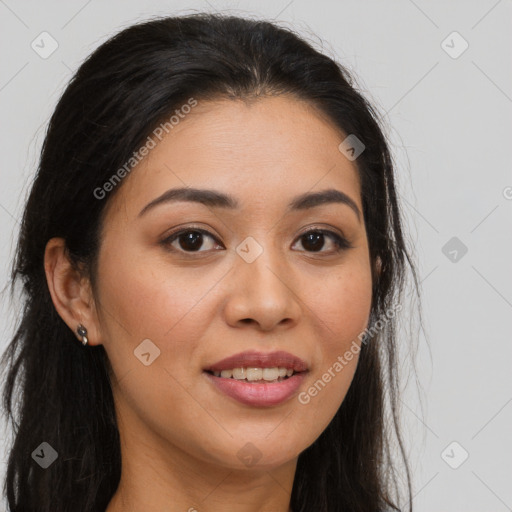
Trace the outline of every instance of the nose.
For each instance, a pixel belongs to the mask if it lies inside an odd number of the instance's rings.
[[[254,261],[250,263],[237,255],[234,263],[235,267],[229,275],[230,282],[228,296],[224,308],[224,314],[226,322],[233,327],[253,326],[262,331],[270,331],[277,328],[289,328],[297,324],[301,316],[302,309],[297,282],[293,280],[292,270],[280,255],[265,249],[261,255]]]

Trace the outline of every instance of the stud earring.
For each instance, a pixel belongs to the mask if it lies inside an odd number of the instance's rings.
[[[87,329],[81,324],[79,324],[77,328],[77,333],[82,339],[82,343],[84,346],[87,345],[88,341],[87,334]]]

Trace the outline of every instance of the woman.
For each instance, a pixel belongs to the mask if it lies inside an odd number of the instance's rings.
[[[398,427],[395,323],[407,262],[415,275],[404,241],[389,149],[372,108],[352,85],[347,71],[291,32],[267,22],[216,15],[195,15],[150,21],[127,28],[99,47],[79,69],[59,101],[48,128],[37,174],[25,209],[12,280],[24,284],[25,308],[17,331],[3,359],[7,372],[3,404],[16,429],[7,469],[6,488],[10,511],[60,511],[360,511],[399,510],[397,470],[390,455],[391,432],[398,442],[406,475],[407,509],[412,511],[409,473]]]

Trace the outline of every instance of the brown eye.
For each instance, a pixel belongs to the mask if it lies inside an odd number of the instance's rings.
[[[332,231],[315,229],[302,234],[299,238],[305,250],[309,252],[338,252],[352,247],[350,243],[344,238]],[[330,250],[322,251],[327,242],[328,247],[330,243],[331,248]]]
[[[212,249],[216,244],[216,239],[207,231],[200,229],[192,229],[184,229],[172,234],[161,242],[162,244],[178,251],[185,252],[205,252]],[[206,243],[206,249],[201,250]],[[207,242],[208,238],[211,242]]]

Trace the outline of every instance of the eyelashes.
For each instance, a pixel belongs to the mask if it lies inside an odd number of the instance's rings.
[[[306,237],[310,237],[307,243],[312,242],[316,248],[318,245],[319,236],[322,243],[322,249],[325,237],[329,238],[334,244],[336,248],[335,252],[340,252],[347,249],[352,248],[352,245],[348,241],[348,240],[335,232],[330,230],[314,228],[307,231],[301,234],[298,238],[298,240],[302,240]],[[320,252],[316,250],[308,251],[309,252]]]
[[[219,244],[215,236],[206,230],[199,228],[185,228],[173,233],[161,242],[164,246],[172,250],[175,250],[179,252],[206,252],[204,251],[197,251],[197,245],[202,246],[204,237],[207,237],[214,241],[224,249],[226,248],[221,244]],[[176,241],[183,242],[182,238],[185,234],[192,235],[184,239],[184,244],[180,243],[181,248],[176,248],[171,245]],[[182,246],[189,244],[189,250],[187,250]]]
[[[224,246],[213,234],[206,230],[198,227],[188,227],[175,231],[161,241],[160,244],[169,251],[192,255],[209,252],[212,250],[226,250]],[[298,236],[292,247],[301,242],[307,253],[329,255],[338,254],[346,250],[353,248],[352,244],[344,237],[333,231],[322,228],[313,228],[307,230]],[[326,240],[330,241],[333,249],[326,251],[323,250],[326,245]],[[211,249],[202,250],[206,240],[210,240],[209,245]],[[307,245],[311,250],[306,249]]]

